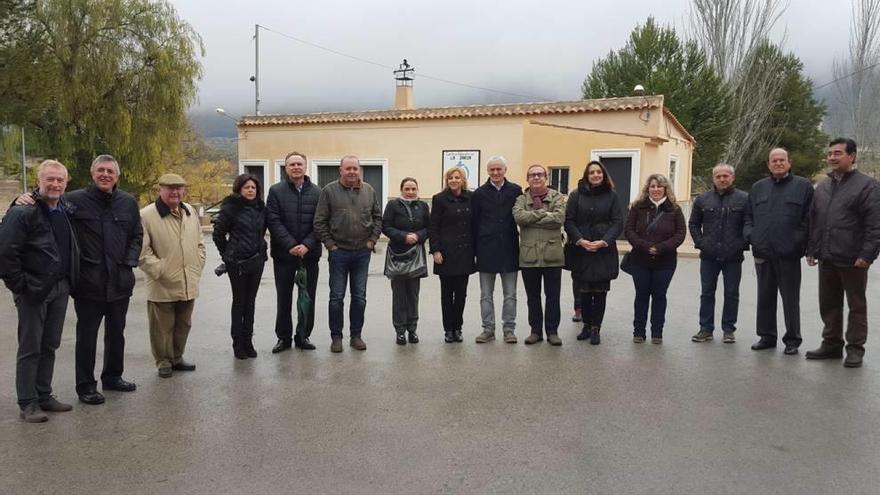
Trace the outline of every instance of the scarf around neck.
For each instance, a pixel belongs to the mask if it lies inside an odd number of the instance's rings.
[[[538,209],[543,209],[543,202],[549,191],[547,187],[541,189],[529,188],[529,192],[532,202],[533,208]]]

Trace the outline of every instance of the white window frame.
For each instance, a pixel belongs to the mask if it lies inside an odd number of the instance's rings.
[[[382,172],[382,186],[384,194],[381,200],[382,211],[384,211],[390,191],[389,188],[388,163],[388,159],[382,158],[363,158],[359,159],[361,166],[381,166]],[[331,166],[337,168],[340,166],[341,157],[337,158],[318,158],[309,160],[309,170],[314,172],[315,183],[317,186],[318,171],[320,167],[327,167]]]
[[[640,165],[641,149],[593,149],[591,152],[591,160],[601,161],[602,157],[613,158],[631,158],[631,174],[630,201],[634,201],[638,198],[641,184]]]
[[[273,161],[275,165],[273,171],[276,175],[271,183],[276,184],[282,181],[283,173],[281,170],[285,165],[285,159],[277,159]]]
[[[668,167],[667,177],[670,180],[673,192],[677,198],[679,197],[678,190],[679,177],[681,172],[681,164],[680,155],[672,153],[668,155],[667,163]],[[673,179],[672,172],[672,163],[674,162],[676,166],[676,172]]]
[[[552,186],[552,170],[557,169],[557,170],[564,169],[568,169],[568,181],[566,189],[568,190],[565,194],[570,193],[572,188],[571,185],[571,179],[572,167],[569,165],[564,165],[560,164],[558,165],[551,165],[547,167],[549,175],[547,178],[548,184]],[[557,191],[561,193],[558,187]]]

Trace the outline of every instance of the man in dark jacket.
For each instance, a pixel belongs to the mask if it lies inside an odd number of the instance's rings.
[[[748,194],[734,187],[735,171],[729,164],[719,163],[712,169],[714,190],[702,193],[694,201],[689,221],[689,229],[696,248],[700,250],[700,265],[701,291],[699,317],[699,332],[691,338],[695,342],[705,342],[713,339],[714,323],[715,295],[719,274],[723,274],[724,284],[724,300],[721,321],[724,343],[733,343],[738,311],[739,289],[744,258],[743,251],[748,247],[742,235],[748,199]]]
[[[362,338],[366,300],[367,279],[371,254],[381,232],[382,214],[380,198],[372,187],[362,179],[359,158],[350,154],[340,159],[339,178],[322,188],[314,221],[315,234],[328,250],[330,295],[328,314],[331,337],[331,352],[337,353],[343,350],[342,342],[344,322],[344,298],[347,284],[350,279],[351,300],[350,315],[350,346],[357,350],[366,350],[366,345]]]
[[[119,164],[113,156],[104,154],[96,157],[89,169],[93,183],[85,188],[65,194],[64,199],[76,208],[72,216],[80,250],[80,273],[77,288],[72,293],[77,318],[76,335],[76,390],[81,402],[94,405],[104,403],[105,397],[98,391],[94,373],[98,332],[103,319],[105,327],[104,338],[104,363],[101,378],[104,389],[126,392],[136,391],[136,385],[123,379],[125,339],[124,332],[129,304],[135,282],[133,268],[137,266],[143,235],[138,205],[133,196],[117,188],[120,172]]]
[[[769,152],[768,166],[771,176],[757,181],[751,189],[745,222],[744,233],[745,240],[751,244],[755,262],[758,286],[756,320],[756,330],[760,340],[751,346],[754,351],[776,347],[777,334],[776,317],[777,292],[781,295],[786,332],[782,339],[785,346],[784,354],[795,355],[801,343],[799,299],[801,280],[801,259],[806,251],[809,227],[809,210],[813,195],[813,187],[808,180],[790,173],[792,165],[786,149],[776,148]]]
[[[824,324],[822,345],[806,354],[807,359],[842,358],[844,345],[843,322],[843,302],[845,294],[849,310],[846,337],[846,355],[844,367],[861,367],[868,328],[866,291],[869,268],[880,252],[880,182],[854,169],[857,149],[856,144],[852,139],[838,138],[830,142],[825,159],[832,170],[816,189],[811,209],[811,230],[806,262],[812,266],[819,264],[819,309]]]
[[[72,406],[60,402],[53,397],[51,384],[54,370],[55,351],[60,345],[70,290],[76,287],[79,269],[79,250],[75,232],[70,217],[75,208],[61,200],[67,184],[67,171],[62,163],[47,159],[38,168],[38,194],[35,205],[12,206],[0,227],[0,276],[13,293],[18,315],[18,348],[16,364],[16,388],[21,418],[30,423],[45,422],[48,418],[44,411],[57,412],[71,411]]]
[[[271,252],[274,262],[274,276],[277,297],[275,331],[278,340],[271,352],[277,353],[290,349],[292,341],[297,348],[314,351],[315,347],[309,340],[314,324],[316,290],[319,273],[318,263],[322,252],[320,243],[314,233],[314,217],[320,195],[320,189],[312,183],[306,173],[307,158],[304,154],[294,151],[285,158],[285,179],[269,188],[267,202],[267,222],[271,237]],[[307,276],[307,292],[312,302],[308,314],[302,319],[298,319],[294,335],[292,320],[292,296],[295,283],[295,274],[301,268],[305,268]]]
[[[480,301],[483,332],[476,338],[476,343],[485,343],[494,340],[495,327],[494,292],[496,275],[500,275],[503,294],[502,316],[504,341],[508,343],[516,343],[515,329],[516,317],[516,293],[519,247],[518,230],[511,210],[516,200],[523,192],[520,186],[505,179],[507,164],[503,157],[497,156],[489,159],[486,166],[490,179],[473,193],[472,205],[474,237],[477,269],[480,277],[481,297]]]

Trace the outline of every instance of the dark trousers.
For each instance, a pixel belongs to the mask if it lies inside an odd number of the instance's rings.
[[[97,383],[94,376],[98,332],[103,319],[104,325],[104,359],[101,377],[102,381],[119,378],[123,375],[125,342],[124,333],[130,298],[109,302],[84,299],[74,299],[74,306],[77,317],[75,355],[76,392],[80,394],[95,389]]]
[[[350,336],[357,336],[361,334],[364,322],[364,315],[366,304],[366,290],[371,250],[367,249],[353,250],[346,250],[338,248],[328,254],[330,277],[329,283],[330,291],[328,309],[328,315],[331,337],[341,337],[344,324],[344,298],[347,285],[350,279],[351,300],[349,310]]]
[[[574,277],[572,280],[572,291],[574,303],[573,304],[575,311],[583,309],[582,308],[581,291],[579,285],[580,285]]]
[[[253,335],[254,325],[255,301],[263,272],[264,264],[252,273],[241,274],[233,269],[227,272],[229,277],[232,291],[231,320],[230,330],[234,345],[250,341]]]
[[[701,290],[699,316],[699,323],[700,331],[713,333],[715,326],[714,322],[716,291],[719,275],[723,275],[723,295],[724,299],[721,318],[721,327],[724,332],[734,332],[736,328],[739,300],[739,288],[742,272],[742,261],[721,262],[713,260],[701,259],[700,264]]]
[[[650,310],[651,337],[662,338],[663,329],[665,324],[665,313],[667,305],[667,291],[674,274],[674,269],[650,269],[634,263],[632,274],[635,288],[634,315],[633,323],[635,336],[645,337],[648,318],[648,310],[650,304]]]
[[[419,318],[419,304],[420,278],[410,278],[406,279],[391,279],[392,299],[392,320],[396,333],[400,334],[408,331],[412,332],[416,331]]]
[[[584,327],[597,327],[601,328],[604,317],[606,305],[607,292],[603,291],[586,291],[580,293],[576,299],[580,301],[580,307],[582,310],[582,320]]]
[[[469,275],[440,275],[441,295],[441,306],[443,325],[444,331],[461,331],[463,324],[463,314],[466,300]]]
[[[52,392],[52,380],[54,371],[55,351],[59,347],[69,298],[69,284],[65,278],[55,283],[45,298],[34,300],[27,296],[16,295],[14,298],[18,316],[18,348],[16,360],[16,386],[18,405],[23,409],[31,403],[48,399]]]
[[[307,277],[307,285],[306,290],[312,302],[307,321],[297,320],[296,335],[301,335],[306,338],[310,337],[314,326],[316,301],[315,302],[319,271],[318,259],[305,259],[301,261],[297,259],[290,262],[274,260],[274,274],[276,293],[276,309],[275,332],[278,339],[288,342],[292,341],[293,334],[292,311],[293,292],[295,285],[295,274],[301,265],[306,269]]]
[[[527,295],[528,317],[529,325],[533,334],[542,335],[542,327],[548,335],[556,334],[560,321],[561,267],[545,267],[543,268],[521,268],[521,274]],[[541,300],[542,286],[543,279],[545,301],[543,310]]]
[[[846,353],[863,356],[868,329],[866,292],[868,275],[868,269],[851,266],[839,266],[829,263],[821,262],[819,266],[819,308],[824,327],[822,335],[823,345],[834,348],[844,347],[843,332],[843,312],[844,294],[849,309],[846,331]]]
[[[781,259],[765,260],[760,263],[756,261],[757,287],[756,334],[763,340],[775,342],[777,338],[777,321],[776,317],[777,303],[777,293],[781,296],[783,305],[783,313],[786,331],[781,341],[787,346],[799,346],[802,341],[800,328],[799,300],[801,280],[801,258],[783,258]]]

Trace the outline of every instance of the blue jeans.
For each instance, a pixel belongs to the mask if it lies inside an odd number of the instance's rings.
[[[331,337],[341,337],[344,324],[344,298],[349,278],[351,283],[351,302],[349,310],[350,330],[351,337],[360,335],[363,327],[366,302],[366,290],[369,265],[371,253],[370,249],[352,250],[337,249],[329,252],[328,256],[329,266],[329,285],[330,291],[328,308],[329,312],[328,319],[331,333]]]
[[[714,330],[715,297],[719,274],[723,274],[723,291],[724,299],[721,318],[721,327],[724,332],[734,332],[736,327],[739,299],[739,288],[742,272],[742,261],[719,262],[715,260],[701,259],[700,265],[701,289],[699,317],[699,330],[711,334]]]
[[[674,269],[665,269],[653,270],[634,264],[632,273],[635,289],[633,332],[634,336],[646,337],[649,303],[651,311],[651,337],[662,338],[667,302],[666,294],[674,273]]]

